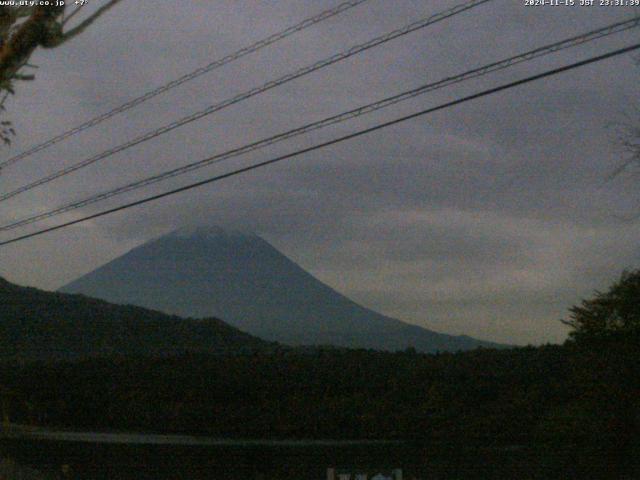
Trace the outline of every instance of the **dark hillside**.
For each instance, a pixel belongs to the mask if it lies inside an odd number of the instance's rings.
[[[267,348],[269,344],[226,324],[215,318],[199,320],[185,319],[134,306],[121,306],[79,295],[46,292],[33,288],[20,287],[0,278],[0,359],[5,360],[13,359],[25,361],[55,359],[71,359],[88,356],[123,355],[170,355],[188,351],[214,354],[227,352]]]

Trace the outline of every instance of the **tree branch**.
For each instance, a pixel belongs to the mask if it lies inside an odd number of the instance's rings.
[[[60,27],[56,20],[59,15],[64,11],[64,7],[35,7],[30,17],[19,26],[16,32],[7,39],[0,50],[0,84],[10,81],[21,67],[26,63],[33,52],[37,47],[46,44],[50,38],[60,30]]]
[[[74,28],[63,34],[61,36],[57,41],[50,45],[47,45],[46,48],[56,47],[80,34],[85,30],[96,20],[102,15],[122,0],[110,0],[108,3],[99,9]],[[73,11],[72,15],[76,13]]]

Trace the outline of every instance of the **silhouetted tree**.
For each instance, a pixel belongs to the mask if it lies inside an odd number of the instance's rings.
[[[101,7],[72,28],[68,28],[69,21],[79,12],[86,2],[82,3],[66,16],[66,3],[53,0],[48,5],[28,6],[0,6],[0,110],[5,111],[4,103],[8,95],[15,93],[15,81],[29,81],[35,78],[33,73],[24,73],[23,70],[37,68],[28,63],[31,56],[37,48],[54,48],[59,46],[82,33],[87,28],[99,17],[122,0],[110,0]],[[6,144],[10,143],[10,137],[15,134],[10,122],[5,120],[0,123],[0,139]]]
[[[591,470],[597,464],[615,478],[621,478],[625,475],[636,475],[640,466],[635,460],[637,453],[633,451],[640,428],[640,377],[637,370],[637,361],[640,356],[640,270],[626,272],[605,292],[596,292],[593,297],[570,309],[571,315],[564,323],[573,327],[567,347],[571,350],[569,389],[574,396],[567,404],[555,410],[555,429],[564,423],[564,433],[582,438],[582,467]],[[595,458],[602,458],[596,463]]]
[[[580,306],[575,306],[570,309],[571,314],[569,319],[562,322],[574,329],[569,335],[574,341],[593,340],[602,340],[613,337],[637,337],[640,333],[640,269],[632,272],[624,272],[619,280],[606,292],[596,292],[594,298],[587,300],[583,300]]]

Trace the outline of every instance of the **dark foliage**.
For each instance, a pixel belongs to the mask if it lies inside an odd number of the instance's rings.
[[[271,345],[236,329],[217,319],[193,320],[180,318],[133,306],[119,306],[80,295],[57,294],[36,289],[20,287],[0,279],[0,360],[17,360],[23,362],[37,360],[74,359],[92,356],[140,354],[158,356],[188,352],[223,353],[233,351],[271,348]]]
[[[571,310],[570,320],[563,322],[572,327],[571,338],[578,342],[595,342],[613,338],[640,339],[640,269],[632,272],[624,272],[619,280],[606,292],[596,292],[594,299],[584,300],[580,306],[574,306]]]
[[[19,423],[87,430],[142,431],[197,434],[241,438],[372,438],[401,439],[440,444],[490,446],[533,445],[535,460],[549,463],[545,468],[585,472],[598,467],[630,471],[639,432],[638,416],[640,412],[638,382],[630,361],[635,352],[622,347],[607,355],[569,345],[507,350],[480,350],[455,354],[425,355],[408,352],[388,353],[363,350],[321,349],[305,353],[285,349],[279,352],[227,355],[186,354],[168,358],[128,357],[92,359],[76,362],[0,366],[0,376],[6,389],[10,391],[12,420]]]
[[[329,348],[292,349],[278,347],[246,349],[221,355],[193,352],[162,356],[116,355],[62,362],[49,360],[36,363],[0,362],[0,377],[14,422],[59,428],[187,433],[240,438],[369,438],[406,439],[429,444],[491,447],[526,445],[536,465],[577,478],[631,478],[638,473],[638,439],[640,435],[640,377],[637,372],[639,345],[635,331],[637,274],[626,274],[610,291],[573,309],[574,340],[562,346],[527,347],[508,350],[481,349],[462,353],[420,354],[410,349],[397,353]],[[77,295],[77,315],[90,315],[95,322],[95,307],[133,315],[130,321],[95,338],[133,338],[140,341],[161,327],[161,318],[148,320],[153,329],[134,324],[136,314],[152,315],[146,310],[115,307]],[[38,291],[32,290],[33,297],[16,302],[31,305],[48,318]],[[226,326],[213,323],[246,346],[246,340],[261,343]],[[593,334],[592,318],[600,319],[601,328],[612,335]],[[71,334],[65,327],[65,316],[49,327]],[[49,296],[45,301],[49,312],[56,312],[59,307]],[[3,305],[3,313],[16,311],[10,302]],[[601,312],[613,312],[615,322]],[[182,342],[194,334],[185,330]],[[18,338],[3,341],[12,346]],[[179,350],[189,350],[184,342]]]
[[[96,359],[77,362],[40,364],[21,367],[6,364],[2,373],[3,382],[15,393],[14,417],[22,422],[88,429],[138,430],[191,433],[238,437],[325,438],[476,438],[482,441],[518,442],[532,434],[539,423],[554,406],[567,400],[569,394],[564,387],[568,364],[565,349],[558,346],[501,351],[480,350],[463,354],[421,355],[408,352],[389,353],[361,350],[317,350],[313,353],[282,352],[217,356],[189,354],[168,358],[128,357]]]

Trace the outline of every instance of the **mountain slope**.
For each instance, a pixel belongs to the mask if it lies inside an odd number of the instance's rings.
[[[116,354],[167,355],[185,352],[218,353],[241,350],[267,348],[269,344],[242,332],[215,318],[201,320],[183,319],[138,307],[115,305],[83,296],[48,292],[32,288],[20,287],[0,278],[0,360],[32,360],[65,359]]]
[[[461,350],[494,345],[463,336],[451,336],[437,333],[390,318],[361,306],[322,283],[256,235],[225,231],[215,226],[171,233],[141,246],[67,285],[60,291],[85,294],[120,304],[133,304],[183,316],[200,317],[213,316],[218,317],[243,330],[262,338],[295,345],[308,344],[330,344],[340,346],[396,350],[412,346],[424,352]]]

